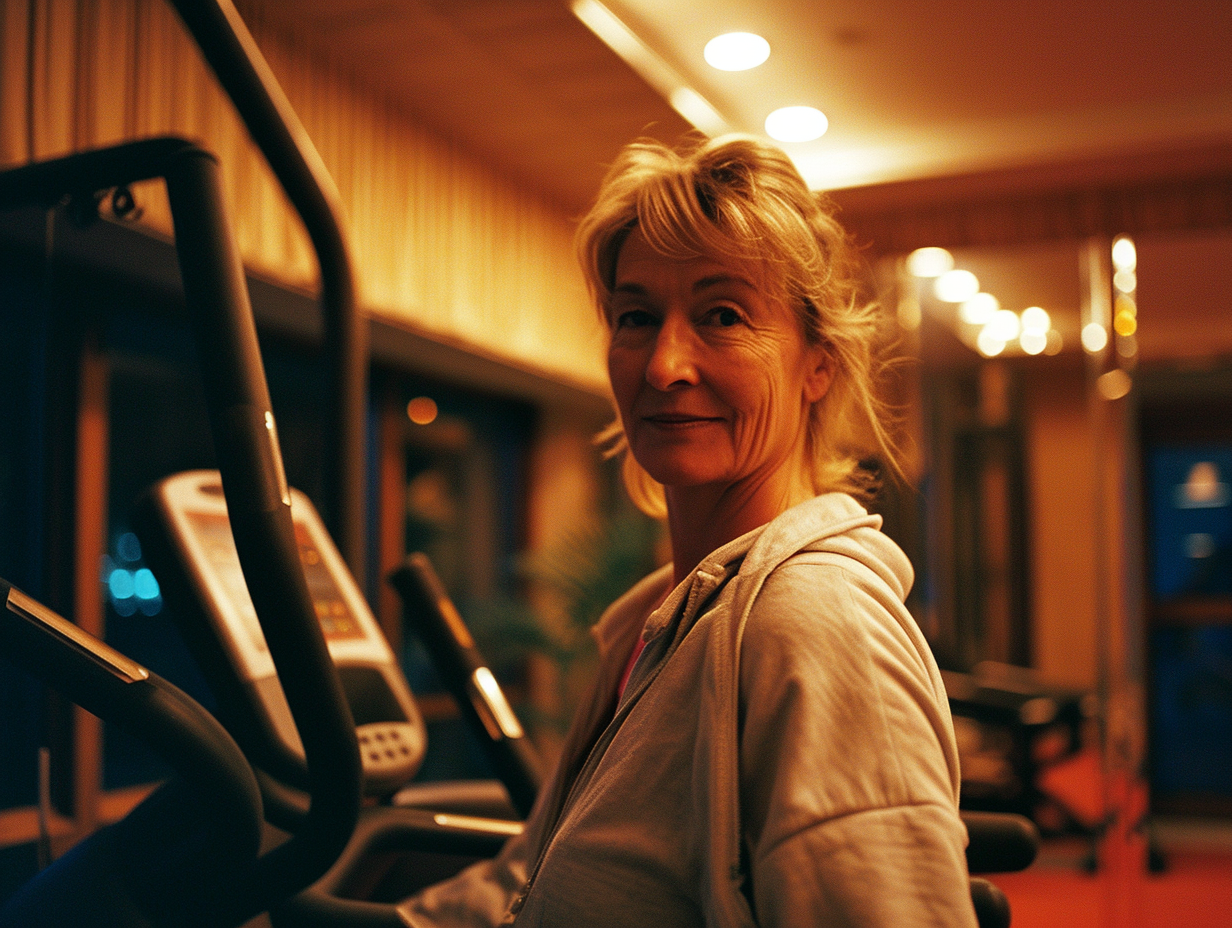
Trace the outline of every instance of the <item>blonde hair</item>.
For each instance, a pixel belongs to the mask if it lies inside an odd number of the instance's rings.
[[[691,140],[675,150],[654,141],[638,141],[623,149],[602,183],[595,204],[579,225],[576,242],[583,273],[601,317],[611,296],[619,251],[635,226],[651,248],[674,260],[702,256],[760,261],[773,296],[794,309],[807,344],[823,346],[833,367],[828,392],[810,408],[804,449],[813,493],[841,490],[864,496],[869,482],[860,462],[875,457],[900,474],[897,451],[886,427],[887,409],[875,390],[882,372],[880,345],[881,318],[876,306],[861,297],[861,264],[827,197],[810,191],[791,161],[781,150],[752,137],[730,136],[712,140]],[[598,438],[610,456],[623,453],[622,474],[631,498],[645,513],[662,518],[666,511],[663,490],[632,458],[618,417]]]

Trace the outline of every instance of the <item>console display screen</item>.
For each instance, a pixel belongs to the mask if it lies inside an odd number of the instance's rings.
[[[237,614],[255,646],[264,651],[266,646],[243,576],[227,516],[223,513],[187,512],[188,517],[215,574],[225,590]],[[308,588],[326,640],[362,639],[365,634],[346,602],[320,552],[305,526],[297,521],[293,524]]]

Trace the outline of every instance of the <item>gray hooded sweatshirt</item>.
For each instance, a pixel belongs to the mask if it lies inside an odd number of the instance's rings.
[[[420,928],[510,924],[578,928],[614,926],[975,926],[964,856],[966,833],[958,815],[959,769],[946,693],[927,643],[902,603],[913,581],[910,563],[873,517],[845,494],[827,494],[793,507],[768,524],[715,550],[642,622],[671,580],[670,565],[646,578],[608,609],[596,627],[602,666],[589,700],[580,708],[553,776],[521,834],[495,860],[482,862],[404,902],[398,909],[406,924]],[[616,688],[639,632],[647,643],[618,702]]]

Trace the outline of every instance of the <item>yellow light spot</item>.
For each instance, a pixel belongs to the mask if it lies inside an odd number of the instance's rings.
[[[1124,337],[1127,337],[1135,334],[1137,326],[1136,318],[1132,314],[1124,312],[1118,312],[1114,320],[1114,328],[1117,334]]]
[[[1136,316],[1137,312],[1137,308],[1135,300],[1131,297],[1125,294],[1120,294],[1115,298],[1114,305],[1114,313],[1118,315],[1125,314]]]

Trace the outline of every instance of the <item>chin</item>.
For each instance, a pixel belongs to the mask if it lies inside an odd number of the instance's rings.
[[[694,466],[657,466],[647,467],[643,464],[643,469],[657,482],[667,488],[683,488],[700,486],[723,481],[723,475],[703,470]]]

